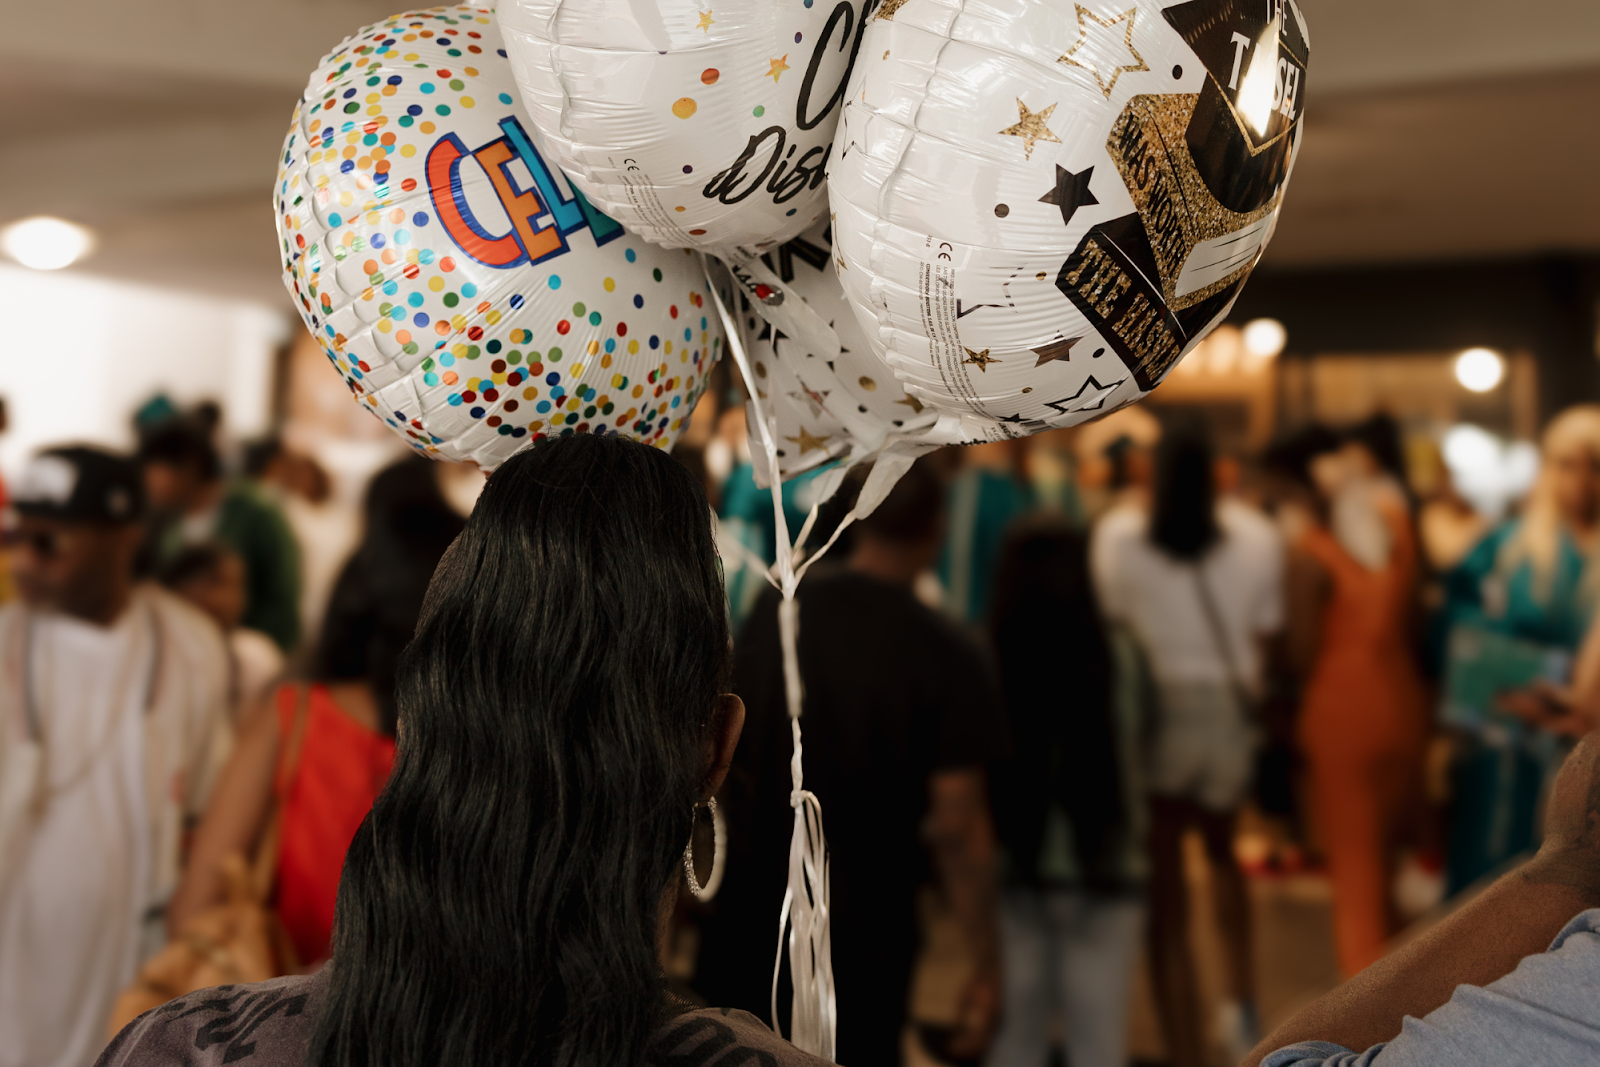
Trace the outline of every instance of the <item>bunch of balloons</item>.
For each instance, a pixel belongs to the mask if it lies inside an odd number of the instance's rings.
[[[850,464],[874,462],[851,518],[870,511],[917,455],[943,445],[1013,438],[1086,421],[1147,395],[1228,313],[1271,238],[1302,140],[1310,36],[1296,0],[995,0],[974,4],[936,0],[509,0],[497,9],[447,6],[397,15],[346,40],[313,73],[284,144],[274,198],[286,281],[305,321],[357,399],[425,454],[492,467],[542,435],[617,432],[666,448],[683,427],[725,345],[744,374],[757,479],[773,487],[779,550],[769,578],[784,592],[780,621],[795,739],[800,740],[795,591],[807,565],[796,560],[777,489],[781,480],[831,463],[834,487]],[[786,903],[795,1044],[831,1059],[835,1021],[829,953],[826,857],[819,804],[804,788],[796,757],[790,888]]]

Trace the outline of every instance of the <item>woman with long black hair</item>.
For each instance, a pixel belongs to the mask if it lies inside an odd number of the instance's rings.
[[[727,692],[729,644],[721,575],[703,490],[689,472],[656,450],[619,438],[579,435],[541,443],[507,461],[489,480],[464,531],[441,562],[397,677],[398,749],[392,777],[350,846],[337,906],[332,962],[315,976],[201,991],[140,1018],[101,1057],[105,1067],[164,1064],[314,1067],[621,1067],[678,1061],[813,1067],[822,1063],[793,1049],[751,1016],[676,1003],[667,993],[659,953],[694,826],[723,780],[743,722],[743,704]]]
[[[1129,505],[1106,514],[1095,529],[1092,554],[1097,593],[1107,618],[1127,626],[1142,648],[1157,691],[1157,709],[1144,775],[1151,802],[1150,941],[1151,975],[1171,1063],[1178,1067],[1198,1067],[1205,1059],[1195,965],[1189,945],[1189,904],[1182,843],[1190,829],[1199,830],[1209,858],[1230,989],[1217,1025],[1232,1060],[1242,1057],[1259,1037],[1254,1019],[1251,935],[1246,888],[1232,850],[1235,816],[1251,784],[1255,743],[1251,706],[1262,691],[1265,642],[1283,623],[1283,553],[1281,539],[1264,515],[1240,501],[1217,498],[1212,445],[1200,426],[1169,432],[1158,449],[1153,495],[1148,508]]]

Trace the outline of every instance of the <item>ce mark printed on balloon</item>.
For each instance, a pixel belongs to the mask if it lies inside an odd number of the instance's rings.
[[[873,16],[855,70],[829,170],[841,282],[875,346],[909,393],[943,413],[929,444],[1016,437],[1082,421],[1145,396],[1228,312],[1271,237],[1302,135],[1309,34],[1294,0],[1185,0],[1175,3],[999,1],[979,6],[928,0],[887,0]]]

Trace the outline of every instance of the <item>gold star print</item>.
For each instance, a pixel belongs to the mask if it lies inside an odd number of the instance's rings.
[[[709,28],[715,21],[712,17],[712,10],[698,12],[700,19],[696,28],[700,28],[703,32],[708,34]]]
[[[783,57],[775,59],[769,59],[770,70],[765,76],[772,76],[776,85],[783,71],[790,69],[789,65],[786,63],[787,53]]]
[[[923,411],[924,406],[919,399],[908,394],[904,399],[893,402],[898,405],[904,405],[910,407],[915,414],[919,414]]]
[[[1023,139],[1025,150],[1025,160],[1031,158],[1031,153],[1036,141],[1044,140],[1060,144],[1060,140],[1046,125],[1057,104],[1052,104],[1037,113],[1031,112],[1018,97],[1016,101],[1019,114],[1019,122],[998,132],[1002,135],[1017,136]]]
[[[812,435],[802,424],[798,437],[786,437],[785,439],[800,446],[800,453],[802,457],[810,451],[815,450],[825,450],[826,442],[830,437],[826,435],[819,437]]]
[[[876,13],[875,19],[887,20],[892,21],[895,14],[908,0],[884,0]]]
[[[989,348],[980,351],[975,351],[969,348],[963,348],[969,357],[963,361],[963,365],[976,365],[981,372],[986,372],[987,366],[993,363],[1004,362],[989,355]]]
[[[1075,4],[1080,38],[1057,62],[1064,62],[1088,71],[1094,76],[1105,97],[1109,99],[1122,72],[1142,72],[1150,69],[1133,45],[1132,38],[1138,8],[1132,8],[1109,20],[1100,17],[1079,4]],[[1115,35],[1096,31],[1096,42],[1090,42],[1091,25],[1102,30],[1112,30],[1125,21],[1125,28],[1119,44]],[[1108,61],[1123,58],[1122,51],[1131,57],[1134,62],[1113,64]]]

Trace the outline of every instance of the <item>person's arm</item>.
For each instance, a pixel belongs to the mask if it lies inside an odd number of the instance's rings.
[[[248,859],[262,832],[270,808],[280,741],[275,703],[269,696],[244,719],[235,748],[213,789],[205,813],[192,842],[185,870],[168,906],[166,920],[169,937],[179,934],[188,920],[223,899],[225,887],[223,863],[231,854],[240,853]]]
[[[936,771],[929,779],[929,812],[925,827],[941,885],[964,932],[975,961],[974,973],[963,996],[958,1036],[950,1042],[952,1053],[981,1055],[998,1021],[999,971],[997,915],[997,853],[993,823],[988,801],[986,774],[978,769]]]
[[[300,569],[299,546],[292,529],[281,510],[271,503],[241,492],[237,506],[229,524],[231,537],[223,537],[236,545],[245,561],[247,573],[247,601],[242,623],[269,635],[287,655],[294,651],[300,640]]]
[[[1459,985],[1484,986],[1510,973],[1524,957],[1543,952],[1574,915],[1600,904],[1600,734],[1590,734],[1568,758],[1553,787],[1548,808],[1545,843],[1533,860],[1499,879],[1490,888],[1403,949],[1383,959],[1306,1008],[1277,1029],[1244,1060],[1240,1067],[1256,1067],[1269,1053],[1300,1042],[1321,1041],[1360,1051],[1395,1038],[1407,1016],[1421,1018],[1448,1002]]]

